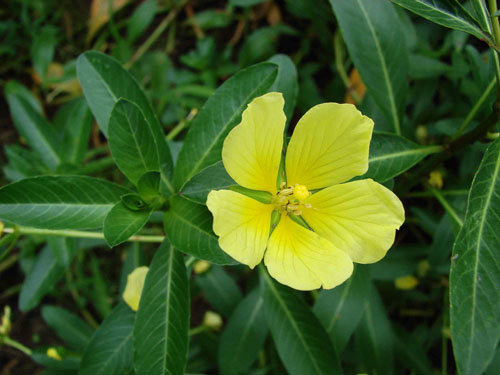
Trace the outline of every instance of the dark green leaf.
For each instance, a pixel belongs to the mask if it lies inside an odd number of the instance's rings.
[[[471,34],[482,40],[492,41],[491,37],[487,32],[483,32],[478,24],[464,8],[457,2],[442,0],[391,0],[392,2],[405,8],[427,19],[440,25]]]
[[[416,164],[426,156],[440,150],[440,146],[421,146],[405,138],[389,133],[379,133],[374,133],[370,145],[369,164],[369,168],[366,174],[359,178],[371,178],[379,182],[384,182],[404,172]]]
[[[421,375],[428,375],[433,373],[433,367],[424,350],[420,344],[410,335],[402,330],[399,330],[398,334],[394,336],[394,343],[396,358],[400,365],[407,369],[411,370],[415,373]]]
[[[57,33],[58,31],[54,26],[46,25],[40,29],[37,33],[34,34],[34,39],[30,48],[31,58],[34,70],[39,76],[44,81],[48,66],[52,62],[57,42]]]
[[[137,189],[139,194],[143,200],[147,203],[151,203],[154,199],[158,197],[160,192],[160,174],[156,172],[147,172],[138,180],[137,185]]]
[[[128,39],[131,44],[134,41],[143,33],[152,22],[157,11],[158,6],[158,2],[155,0],[146,0],[139,5],[135,10],[128,21],[127,32]]]
[[[278,67],[271,63],[261,63],[242,70],[224,83],[207,101],[193,121],[177,160],[174,179],[176,190],[180,191],[189,180],[203,169],[221,160],[222,142],[231,129],[239,123],[243,111],[252,99],[267,92],[274,82],[277,75]]]
[[[314,305],[313,311],[318,318],[329,335],[338,353],[342,353],[352,334],[358,325],[364,313],[364,301],[368,298],[368,294],[371,286],[368,267],[361,265],[357,265],[354,272],[353,276],[341,285],[331,290],[324,290],[320,292],[319,296]]]
[[[248,7],[265,2],[267,0],[230,0],[230,4],[236,6],[244,7]]]
[[[65,267],[60,264],[53,254],[48,245],[46,245],[39,254],[33,268],[25,280],[22,286],[19,298],[19,309],[25,312],[32,309],[37,306],[42,298],[51,290],[64,274]]]
[[[127,100],[120,99],[115,105],[111,113],[108,126],[108,132],[109,146],[116,164],[129,180],[135,185],[144,174],[151,171],[160,172],[160,152],[159,145],[156,141],[154,131],[137,105]]]
[[[229,186],[236,185],[236,182],[229,176],[224,167],[222,161],[220,161],[210,166],[205,168],[189,180],[184,186],[181,193],[188,199],[201,204],[205,204],[208,193],[212,190],[227,189]]]
[[[80,375],[120,375],[127,374],[132,370],[133,364],[133,330],[135,314],[126,304],[120,303],[104,321],[92,337],[85,351],[81,360]]]
[[[405,31],[399,18],[392,4],[385,0],[372,0],[368,1],[358,0],[347,1],[341,0],[330,0],[351,57],[362,78],[365,85],[388,119],[392,124],[396,134],[401,134],[402,115],[405,107],[408,88],[407,78],[408,70],[408,51],[404,37]]]
[[[37,152],[39,156],[49,168],[54,169],[60,164],[61,160],[59,154],[57,153],[58,143],[55,131],[51,124],[47,121],[33,104],[33,100],[27,100],[25,94],[18,94],[18,91],[24,90],[17,87],[21,85],[14,81],[10,81],[5,88],[5,93],[13,121],[20,134],[31,148]]]
[[[169,242],[165,240],[155,254],[146,278],[134,327],[134,366],[137,374],[174,375],[183,375],[186,365],[188,350],[188,339],[190,308],[189,295],[189,284],[183,254],[175,250]]]
[[[220,338],[218,354],[218,362],[220,373],[224,375],[238,374],[248,370],[257,357],[259,352],[262,348],[268,333],[268,328],[263,309],[263,300],[258,287],[243,299],[239,304],[229,319],[226,327]]]
[[[394,354],[393,353],[393,335],[388,317],[381,299],[374,285],[372,285],[369,292],[369,298],[365,299],[364,315],[355,334],[355,339],[358,353],[359,363],[365,365],[365,370],[369,369],[372,374],[391,375],[393,371]]]
[[[120,280],[120,295],[122,294],[125,288],[127,282],[127,278],[130,273],[136,268],[146,265],[145,255],[143,250],[141,248],[141,244],[137,242],[131,242],[128,246],[127,254],[121,271]]]
[[[212,266],[209,271],[200,275],[196,279],[197,283],[203,291],[208,302],[220,313],[226,317],[232,316],[233,311],[240,302],[242,298],[242,293],[234,280],[226,273],[222,267]]]
[[[111,248],[124,242],[133,235],[140,231],[147,222],[152,213],[152,208],[147,208],[143,210],[136,210],[134,211],[125,206],[124,202],[119,202],[109,211],[104,220],[103,231],[106,242]]]
[[[105,216],[115,203],[119,202],[121,195],[130,192],[127,189],[104,180],[80,176],[43,176],[25,179],[0,188],[0,219],[8,220],[16,224],[48,229],[93,229],[102,227]]]
[[[49,237],[48,242],[49,246],[55,257],[59,262],[62,265],[66,268],[70,266],[76,251],[75,239],[67,237]]]
[[[47,168],[36,154],[33,152],[17,145],[5,145],[4,150],[5,154],[9,162],[8,166],[4,167],[4,171],[6,169],[16,172],[17,176],[8,176],[12,181],[11,177],[16,177],[16,181],[20,179],[37,175],[40,175],[47,171]]]
[[[93,331],[91,327],[76,315],[60,307],[51,305],[46,305],[42,307],[42,316],[45,321],[56,333],[59,337],[73,349],[79,351],[83,351],[86,347],[93,333]]]
[[[171,206],[164,216],[164,227],[168,238],[175,248],[183,252],[216,264],[236,264],[234,260],[220,249],[216,235],[212,232],[212,216],[205,206],[199,205],[177,196],[172,196],[170,200]]]
[[[500,139],[496,139],[488,148],[474,178],[468,199],[467,208],[464,224],[458,235],[454,245],[453,254],[454,263],[451,268],[450,277],[451,329],[453,346],[459,372],[463,374],[482,374],[492,359],[500,337],[500,274],[500,265],[497,252],[500,239],[498,232],[500,225]]]
[[[62,139],[60,143],[59,153],[64,161],[68,163],[77,164],[81,163],[87,150],[93,119],[89,108],[86,102],[83,98],[79,98],[63,105],[57,113],[54,120],[54,125],[62,134]]]
[[[273,85],[269,90],[270,92],[275,91],[283,93],[285,101],[284,110],[287,120],[287,126],[289,125],[294,113],[295,106],[297,101],[298,93],[298,76],[296,68],[292,60],[287,55],[279,54],[270,58],[269,61],[278,65],[278,74]]]
[[[326,332],[319,321],[304,301],[291,289],[275,282],[262,267],[261,278],[261,291],[264,303],[264,312],[280,357],[288,372],[292,375],[317,374],[333,375],[342,373],[339,359]]]

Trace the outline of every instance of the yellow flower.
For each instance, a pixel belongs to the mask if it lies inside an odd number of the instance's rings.
[[[219,246],[236,260],[253,268],[263,259],[271,276],[281,283],[300,290],[323,288],[330,289],[342,283],[352,274],[353,263],[372,263],[382,259],[394,242],[395,232],[404,221],[404,209],[399,199],[388,189],[370,179],[345,182],[367,172],[369,147],[374,122],[362,114],[351,104],[324,103],[313,107],[299,120],[287,148],[284,167],[286,182],[278,178],[283,146],[283,135],[286,119],[283,110],[284,100],[281,94],[273,92],[254,99],[243,113],[241,122],[226,137],[222,151],[222,161],[228,173],[237,183],[247,189],[269,192],[269,203],[262,203],[238,192],[226,190],[210,191],[206,203],[214,218],[213,230],[219,237]],[[279,223],[271,229],[271,218],[273,211],[280,214]],[[303,220],[312,230],[298,223]]]
[[[410,290],[415,288],[418,284],[418,279],[411,275],[406,276],[400,277],[395,279],[395,285],[397,289],[404,290]]]
[[[223,323],[222,319],[220,315],[212,311],[207,311],[204,316],[203,321],[203,325],[210,328],[214,330],[218,330],[222,327]]]
[[[56,348],[52,347],[51,347],[47,349],[46,354],[49,357],[53,359],[58,361],[62,361],[62,357],[59,354]]]
[[[133,311],[137,311],[138,309],[141,296],[146,276],[150,268],[142,266],[135,269],[128,275],[127,279],[127,283],[125,289],[123,293],[123,299],[129,306]]]

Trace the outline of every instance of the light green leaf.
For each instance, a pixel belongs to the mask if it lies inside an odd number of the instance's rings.
[[[83,351],[86,347],[93,333],[93,331],[91,327],[76,315],[60,307],[51,305],[44,305],[42,308],[42,316],[45,321],[56,333],[59,337],[73,349],[79,351]]]
[[[406,33],[392,4],[385,0],[372,0],[368,1],[358,0],[345,1],[341,0],[330,0],[350,55],[368,90],[393,126],[396,134],[401,134],[401,126],[408,88],[407,82],[409,54],[405,40],[402,36]]]
[[[197,285],[203,290],[205,297],[210,304],[214,307],[216,311],[227,317],[231,316],[233,311],[243,298],[241,291],[234,280],[226,273],[222,267],[212,266],[210,270],[196,277]]]
[[[194,176],[205,168],[221,160],[221,153],[223,141],[230,130],[240,122],[242,112],[253,98],[265,94],[274,82],[279,68],[273,63],[261,63],[240,71],[220,86],[217,90],[207,101],[193,121],[177,160],[174,178],[174,184],[177,191],[181,191],[186,183]]]
[[[231,257],[222,251],[218,245],[218,240],[212,229],[212,216],[206,207],[189,201],[177,196],[172,196],[170,200],[171,208],[165,213],[164,220],[164,227],[168,238],[175,248],[186,253],[213,263],[223,265],[237,263]]]
[[[93,229],[102,227],[104,219],[110,209],[120,200],[120,196],[130,192],[128,189],[101,179],[79,176],[42,176],[25,179],[0,188],[0,219],[10,221],[16,224],[46,229]]]
[[[342,374],[339,359],[326,332],[319,321],[304,301],[296,295],[294,290],[273,281],[265,269],[261,268],[261,278],[260,285],[264,303],[264,313],[280,357],[289,374],[294,375],[314,374],[319,375],[323,374],[327,375]]]
[[[35,71],[43,81],[47,72],[47,68],[52,61],[54,56],[55,48],[57,44],[57,39],[58,29],[51,25],[45,25],[38,32],[34,33],[34,38],[31,45],[30,52],[33,67]]]
[[[77,63],[77,74],[86,99],[103,133],[107,136],[110,116],[116,102],[122,98],[134,103],[140,108],[153,133],[157,146],[162,172],[162,180],[168,191],[173,191],[170,182],[173,166],[171,155],[163,133],[163,130],[146,96],[133,76],[121,66],[118,61],[97,51],[88,51],[79,56]]]
[[[273,85],[269,90],[271,92],[275,91],[283,94],[285,101],[284,110],[287,120],[287,127],[288,127],[293,116],[298,94],[298,76],[296,68],[292,60],[288,56],[281,54],[276,54],[267,61],[269,61],[278,65],[278,74]]]
[[[4,151],[9,163],[8,165],[3,168],[7,178],[12,179],[11,177],[16,177],[15,181],[25,178],[43,174],[47,172],[47,168],[40,159],[37,154],[23,147],[14,144],[4,146]],[[11,171],[11,173],[16,173],[16,176],[8,175],[6,169]]]
[[[441,146],[421,146],[403,137],[388,133],[374,132],[370,145],[369,164],[369,170],[359,179],[367,178],[371,178],[381,183],[397,176],[406,171],[416,164],[426,156],[441,150]]]
[[[47,166],[53,170],[60,164],[61,160],[57,150],[58,146],[58,142],[55,130],[49,122],[43,117],[38,108],[33,106],[34,99],[28,101],[25,94],[19,94],[18,91],[24,91],[24,88],[19,88],[20,84],[14,81],[9,81],[5,88],[5,93],[6,97],[14,124],[21,135],[29,146],[38,153],[39,157],[44,161]]]
[[[188,339],[190,308],[189,285],[183,254],[175,250],[166,239],[156,252],[146,278],[134,327],[134,365],[137,374],[174,375],[183,375],[186,365],[188,349]]]
[[[36,307],[44,296],[51,290],[64,274],[65,267],[60,264],[53,254],[48,245],[46,245],[39,254],[33,268],[25,280],[22,286],[19,298],[19,309],[24,312],[28,311]]]
[[[319,295],[314,305],[313,311],[318,318],[329,335],[338,353],[342,353],[352,334],[361,320],[364,312],[364,301],[368,298],[371,284],[369,274],[369,269],[365,266],[357,264],[353,276],[340,286],[330,290],[322,290]]]
[[[391,0],[392,2],[405,8],[431,21],[443,26],[468,33],[482,40],[486,40],[491,43],[493,41],[490,34],[481,30],[481,28],[466,10],[457,2],[438,0]]]
[[[154,136],[154,131],[137,105],[125,99],[120,99],[115,105],[111,113],[108,126],[108,132],[109,146],[116,164],[129,180],[135,185],[144,174],[151,171],[156,172],[160,172],[160,151],[159,146]]]
[[[136,242],[131,242],[128,246],[126,257],[121,270],[120,279],[120,295],[122,294],[125,288],[127,281],[128,276],[135,268],[146,265],[145,254],[143,250],[140,243]]]
[[[500,264],[498,260],[498,246],[500,242],[498,231],[500,225],[500,139],[496,139],[487,149],[472,184],[469,194],[464,224],[455,241],[453,252],[453,262],[450,273],[450,298],[451,308],[450,312],[452,341],[458,368],[461,374],[482,374],[492,359],[500,337],[500,274]]]
[[[111,248],[124,242],[133,235],[140,231],[147,222],[153,211],[149,206],[142,210],[133,211],[125,206],[123,202],[119,202],[109,211],[104,220],[103,231],[106,242]]]
[[[181,195],[194,202],[202,204],[206,203],[208,193],[212,190],[226,189],[230,186],[237,184],[228,174],[223,165],[222,160],[210,166],[205,168],[188,181],[184,186],[182,190]]]
[[[393,352],[393,335],[390,323],[382,301],[374,285],[372,285],[369,292],[369,298],[365,299],[364,304],[364,315],[355,333],[355,340],[359,362],[363,364],[365,368],[370,370],[370,373],[384,375],[391,375],[393,372],[394,353]]]
[[[82,375],[122,375],[131,372],[133,365],[133,330],[135,314],[126,304],[120,303],[104,321],[92,337],[82,357],[79,374]]]
[[[158,2],[155,0],[146,0],[139,5],[132,14],[128,21],[127,30],[127,34],[129,43],[131,44],[146,30],[153,20],[158,8]]]
[[[227,375],[238,374],[248,370],[257,357],[259,352],[262,348],[268,333],[268,328],[263,309],[263,299],[260,293],[259,288],[255,288],[250,294],[241,301],[229,319],[226,327],[220,337],[218,355],[218,364],[221,375]]]

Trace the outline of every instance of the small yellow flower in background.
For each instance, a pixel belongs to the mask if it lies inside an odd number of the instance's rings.
[[[0,221],[0,238],[2,237],[4,228],[4,223]]]
[[[430,173],[428,181],[429,185],[430,185],[435,188],[440,189],[442,189],[443,185],[443,178],[442,174],[439,170],[435,170]]]
[[[204,273],[210,269],[211,265],[210,263],[204,260],[199,260],[194,264],[193,269],[195,273],[196,274],[200,274]]]
[[[57,350],[55,350],[57,349],[52,347],[47,349],[46,354],[49,357],[58,361],[62,361],[62,359]]]
[[[282,94],[273,92],[253,100],[243,113],[241,123],[231,130],[224,142],[222,153],[222,161],[229,175],[240,185],[246,188],[270,193],[270,203],[263,203],[237,192],[228,190],[210,191],[207,200],[207,206],[214,216],[213,230],[219,237],[219,246],[234,259],[253,268],[263,260],[271,276],[281,283],[300,290],[329,289],[338,285],[351,276],[354,263],[372,263],[382,259],[394,242],[395,232],[404,221],[404,209],[399,199],[387,188],[370,179],[345,182],[364,173],[368,170],[368,156],[374,121],[361,114],[352,104],[323,103],[312,108],[299,120],[288,146],[285,161],[286,181],[278,181],[286,118],[283,111],[284,101]],[[280,219],[277,225],[271,230],[271,217],[273,212],[279,213]],[[298,223],[303,219],[312,230]]]
[[[5,306],[0,325],[0,336],[8,336],[11,330],[11,311],[10,306]]]
[[[148,272],[149,268],[144,266],[137,268],[127,276],[127,283],[125,289],[123,293],[123,299],[129,306],[133,311],[137,311],[138,309],[141,296],[146,276]]]
[[[409,276],[398,277],[400,278],[395,279],[395,285],[397,289],[404,290],[410,290],[415,288],[418,284],[418,279],[411,275],[407,275]]]
[[[204,316],[203,321],[203,325],[208,327],[214,330],[218,330],[222,327],[223,321],[220,315],[212,311],[207,311]]]

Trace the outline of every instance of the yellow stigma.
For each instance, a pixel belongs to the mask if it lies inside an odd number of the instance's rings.
[[[293,188],[293,194],[299,201],[303,201],[308,198],[311,194],[305,186],[297,184]]]

